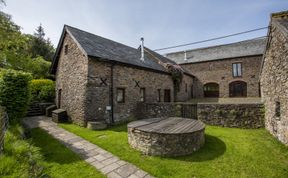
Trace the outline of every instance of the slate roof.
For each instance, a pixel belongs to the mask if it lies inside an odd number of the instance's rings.
[[[140,60],[141,54],[140,48],[136,49],[114,41],[104,38],[82,30],[66,25],[65,24],[63,31],[62,36],[58,45],[52,64],[51,73],[56,73],[56,71],[58,60],[58,55],[60,51],[63,41],[64,34],[67,30],[79,44],[88,56],[94,58],[98,58],[110,62],[114,62],[123,64],[127,64],[147,69],[154,70],[162,72],[167,72],[165,68],[156,61],[158,60],[152,59],[149,55],[144,55],[145,57],[144,61]],[[176,63],[155,52],[153,53],[159,55],[162,61]],[[145,48],[147,51],[151,49]]]
[[[263,55],[265,47],[266,42],[266,38],[257,38],[255,39],[247,40],[229,44],[213,46],[209,47],[195,49],[189,50],[186,51],[187,60],[184,60],[184,51],[182,51],[171,53],[166,54],[166,58],[167,57],[175,61],[179,64],[192,63],[203,62],[231,58],[247,56],[258,55]]]

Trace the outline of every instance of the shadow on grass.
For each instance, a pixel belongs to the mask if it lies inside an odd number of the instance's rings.
[[[121,124],[113,125],[109,126],[106,130],[117,132],[127,132],[127,124],[129,123],[119,123]]]
[[[197,152],[190,154],[192,155],[177,157],[171,159],[173,159],[185,161],[190,162],[201,162],[215,159],[215,158],[219,157],[225,153],[226,149],[226,144],[220,139],[214,136],[206,134],[205,137],[205,143],[203,147],[198,150]]]
[[[75,162],[81,161],[81,158],[62,144],[59,142],[54,138],[41,129],[39,128],[35,128],[30,131],[31,140],[33,144],[39,148],[40,148],[40,151],[44,158],[46,162],[54,162],[60,164],[67,164]]]

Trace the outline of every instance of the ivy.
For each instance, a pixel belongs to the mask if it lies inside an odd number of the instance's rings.
[[[177,93],[175,92],[180,91],[180,87],[183,77],[183,70],[179,65],[175,65],[167,63],[166,66],[167,69],[170,74],[174,84],[174,93]]]

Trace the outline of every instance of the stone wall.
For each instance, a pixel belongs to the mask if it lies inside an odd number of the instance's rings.
[[[73,122],[81,125],[85,125],[85,107],[84,103],[85,99],[87,80],[88,66],[88,62],[87,58],[77,45],[73,39],[72,39],[68,33],[64,38],[63,47],[60,53],[59,61],[57,70],[56,75],[57,80],[56,81],[56,103],[59,108],[58,100],[59,102],[59,92],[61,89],[61,102],[60,107],[66,110],[68,115]],[[64,54],[64,45],[68,45],[68,53]]]
[[[250,56],[226,59],[204,62],[193,63],[185,64],[181,64],[181,66],[189,71],[196,77],[194,84],[194,98],[204,98],[203,89],[203,85],[211,82],[219,84],[219,97],[229,97],[229,83],[236,81],[243,81],[247,83],[247,97],[259,97],[259,76],[261,63],[262,59],[262,55],[256,56]],[[242,77],[233,77],[232,72],[232,63],[242,62]]]
[[[187,115],[193,116],[196,115],[198,119],[209,125],[214,125],[227,127],[248,128],[259,128],[264,127],[264,108],[263,104],[258,103],[242,104],[225,104],[209,103],[205,103],[197,104],[197,109],[196,114],[190,113],[182,113],[185,112],[195,112],[192,110],[186,110],[182,109],[188,105],[195,106],[195,104],[179,103],[139,103],[136,114],[137,119],[143,119],[161,117],[181,117]]]
[[[113,69],[113,99],[114,121],[116,122],[126,120],[133,116],[135,110],[138,102],[140,102],[140,88],[145,88],[145,102],[158,102],[158,89],[160,89],[161,100],[163,103],[164,97],[164,89],[169,89],[172,103],[174,101],[173,92],[173,82],[169,74],[156,72],[120,65],[113,65],[113,67],[108,63],[93,59],[89,59],[89,68],[87,96],[86,110],[89,120],[106,120],[107,123],[111,122],[111,112],[106,110],[106,106],[111,106],[110,102],[112,96],[111,93],[111,73]],[[179,100],[188,100],[191,96],[188,87],[186,91],[184,86],[191,86],[193,81],[192,77],[184,76],[179,94],[176,95]],[[117,88],[121,88],[125,89],[125,103],[118,103],[116,99]],[[103,82],[105,79],[105,85]]]
[[[264,108],[263,104],[197,104],[197,117],[206,124],[226,127],[247,128],[260,128],[264,127]]]
[[[272,20],[270,32],[270,40],[267,45],[261,77],[261,87],[263,95],[262,94],[266,109],[265,118],[265,125],[268,131],[276,137],[285,144],[288,144],[288,71],[288,38],[287,27],[285,31],[281,31],[281,28],[277,22],[277,21]],[[287,12],[286,15],[286,22],[288,25],[287,18]]]
[[[135,112],[135,117],[138,119],[161,118],[164,117],[181,117],[181,106],[180,104],[172,103],[138,103],[137,106],[137,108]]]

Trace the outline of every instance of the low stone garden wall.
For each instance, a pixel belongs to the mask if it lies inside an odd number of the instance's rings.
[[[135,114],[137,119],[159,118],[166,117],[181,117],[181,107],[179,104],[171,103],[142,103],[142,102],[137,104],[136,114]]]
[[[136,118],[141,119],[153,118],[162,117],[180,117],[198,119],[209,125],[213,125],[226,127],[249,128],[260,128],[264,127],[264,105],[261,103],[255,103],[243,104],[245,103],[237,104],[230,104],[208,103],[200,103],[196,104],[184,103],[139,103],[135,114]]]
[[[197,118],[207,124],[227,127],[248,128],[260,128],[264,127],[264,108],[263,104],[197,104]]]

